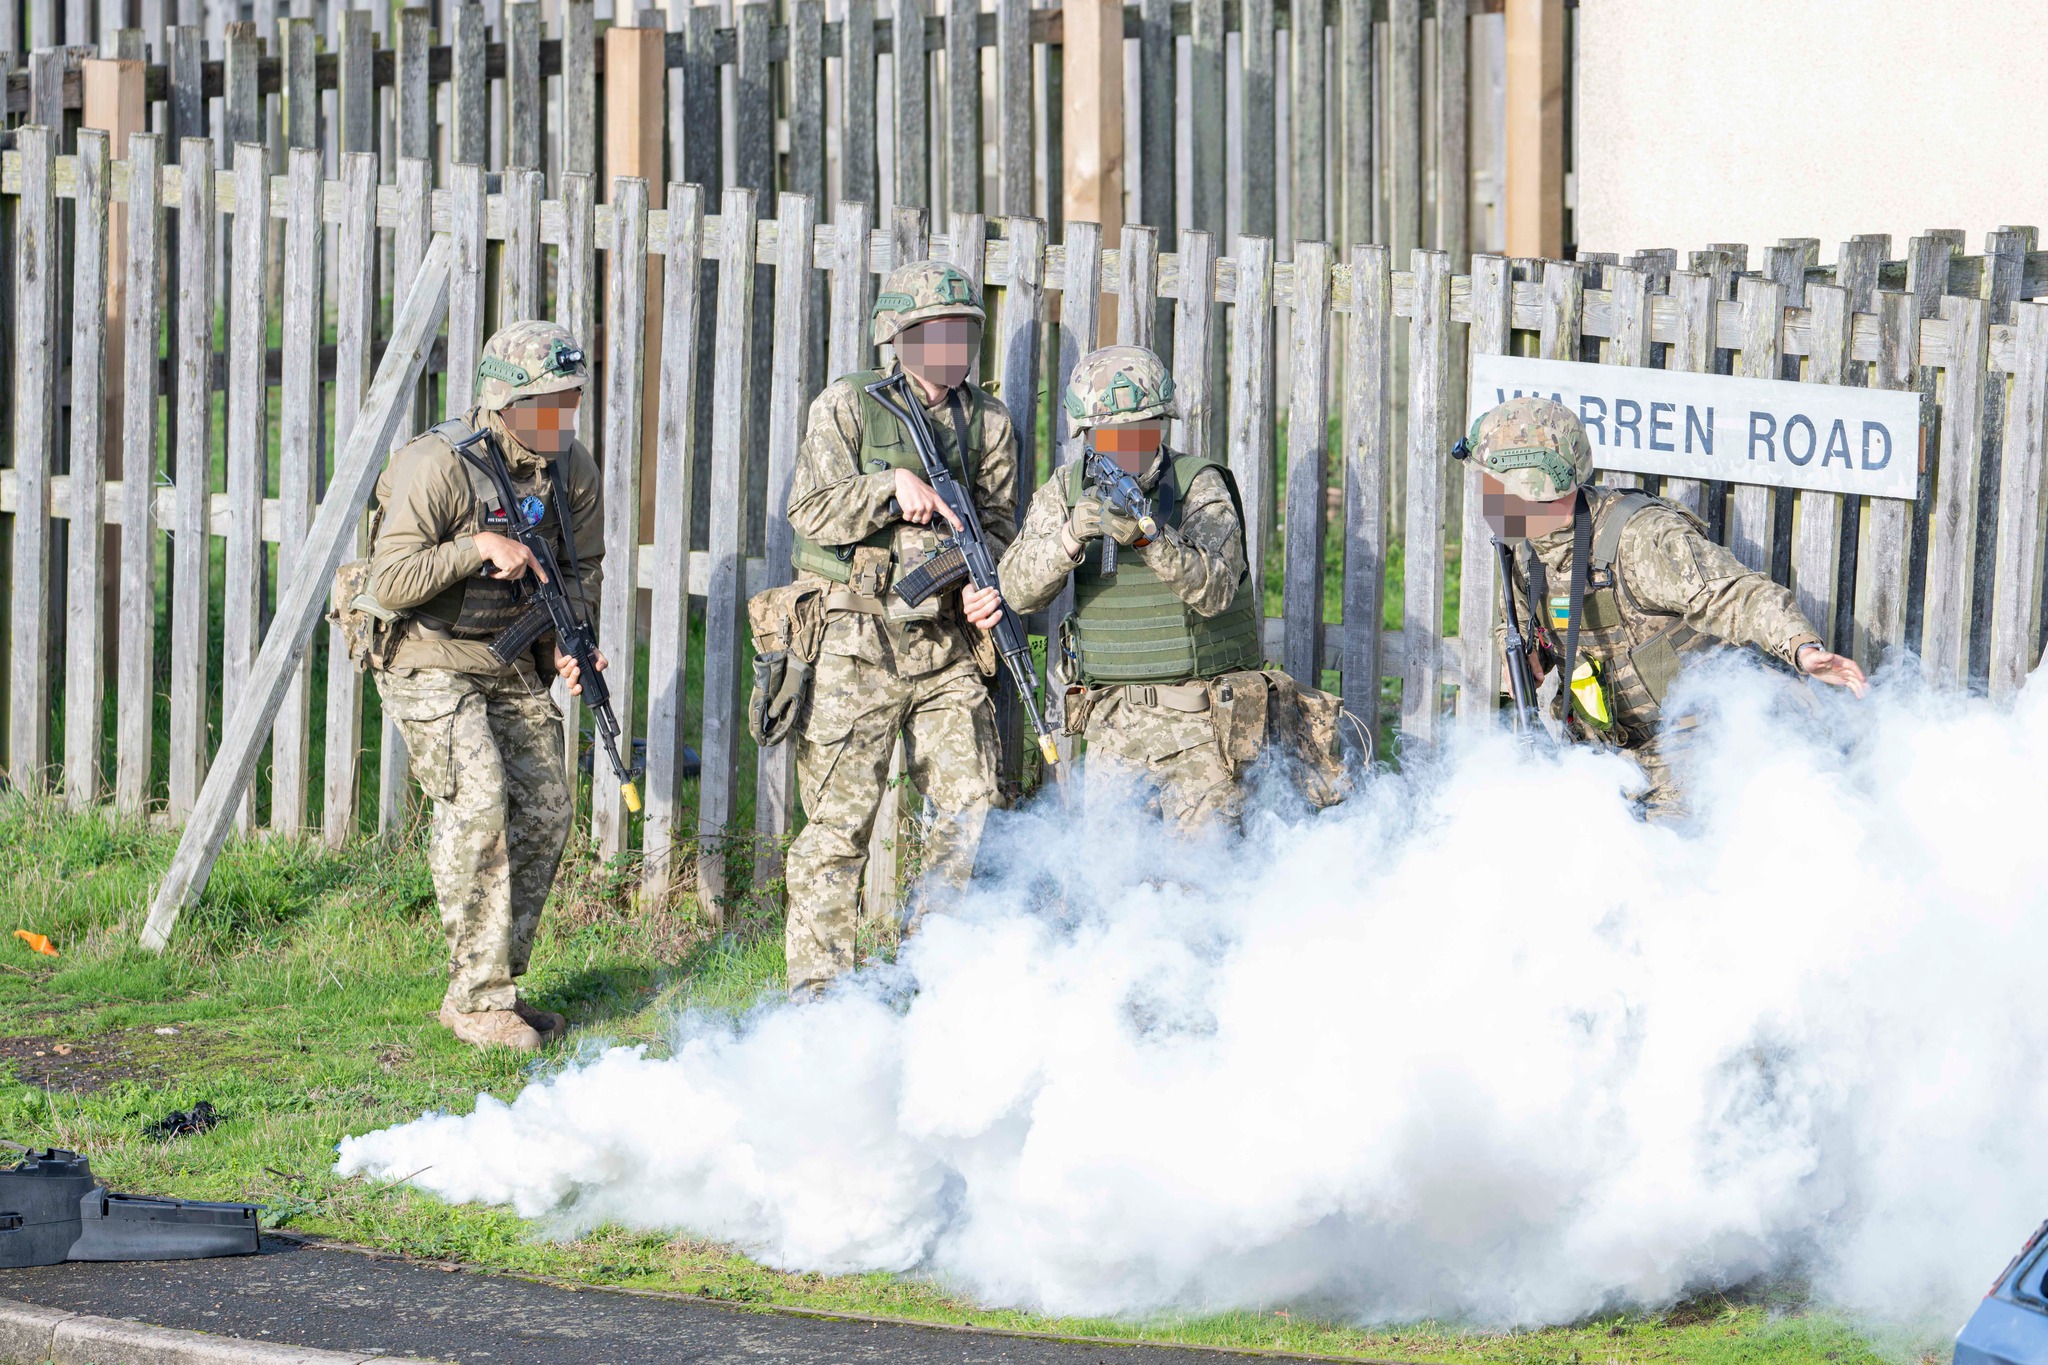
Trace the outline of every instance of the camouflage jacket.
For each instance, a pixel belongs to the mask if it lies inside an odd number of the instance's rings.
[[[891,523],[888,504],[895,491],[895,471],[861,472],[861,395],[850,379],[831,383],[812,403],[792,478],[787,513],[794,532],[820,545],[846,545],[860,540]],[[934,620],[897,620],[854,613],[834,613],[827,627],[825,650],[885,663],[901,674],[922,674],[970,657],[973,649],[963,632],[957,595],[950,595],[941,616]],[[1016,534],[1017,446],[1014,428],[1002,402],[983,391],[982,446],[978,475],[971,492],[992,557],[1000,559]],[[943,450],[950,452],[954,437],[946,401],[926,408]]]
[[[480,573],[485,562],[474,545],[474,533],[482,529],[482,511],[467,471],[444,438],[423,432],[392,456],[374,489],[377,531],[371,550],[370,587],[380,604],[400,613],[425,604],[454,585]],[[603,539],[600,471],[589,451],[578,441],[563,456],[569,516],[581,574],[580,601],[586,613],[595,615],[602,578]],[[390,655],[389,669],[402,675],[418,669],[443,668],[472,674],[509,675],[525,667],[500,665],[482,641],[425,639],[408,628]],[[486,426],[496,434],[518,493],[547,493],[546,460],[517,443],[495,413],[472,409],[465,419],[475,427]]]
[[[1180,523],[1135,552],[1196,614],[1212,618],[1231,604],[1247,568],[1244,536],[1229,489],[1221,476],[1205,469],[1185,492]],[[1082,558],[1066,554],[1061,535],[1069,516],[1060,477],[1054,477],[1036,491],[1015,544],[1002,558],[1000,574],[1005,599],[1019,612],[1037,611],[1052,602]],[[1097,551],[1097,546],[1082,546],[1082,555]]]

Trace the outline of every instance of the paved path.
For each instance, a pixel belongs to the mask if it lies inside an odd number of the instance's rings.
[[[1212,1365],[1246,1357],[1177,1349],[1095,1345],[751,1311],[685,1300],[560,1287],[505,1276],[445,1271],[438,1267],[265,1237],[259,1256],[180,1262],[77,1264],[0,1271],[0,1297],[80,1312],[295,1345],[427,1357],[473,1365],[661,1365],[671,1362],[825,1365],[829,1362],[886,1362],[922,1365]]]

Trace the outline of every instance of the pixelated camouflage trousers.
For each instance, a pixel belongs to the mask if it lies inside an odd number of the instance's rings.
[[[572,812],[563,759],[563,718],[546,690],[531,681],[424,668],[404,677],[382,672],[375,678],[386,709],[404,737],[413,775],[433,803],[427,855],[449,952],[451,977],[445,1001],[459,1012],[512,1008],[516,996],[514,981],[526,971],[535,933],[566,842]]]
[[[816,988],[855,965],[862,889],[870,840],[899,732],[903,735],[909,779],[936,812],[923,844],[923,884],[939,888],[964,884],[970,878],[987,813],[997,800],[996,772],[998,749],[990,693],[974,662],[963,658],[922,675],[900,676],[888,665],[828,651],[819,657],[809,718],[795,743],[798,783],[807,823],[790,846],[787,868],[786,958],[790,989]],[[920,904],[941,904],[926,893]]]
[[[1148,704],[1124,686],[1091,689],[1085,732],[1088,747],[1084,765],[1087,795],[1090,802],[1122,796],[1135,783],[1143,801],[1171,827],[1185,834],[1213,828],[1235,828],[1242,820],[1245,792],[1217,737],[1210,711],[1190,711],[1155,702]]]

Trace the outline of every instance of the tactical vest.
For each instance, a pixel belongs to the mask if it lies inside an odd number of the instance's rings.
[[[1609,681],[1614,713],[1613,739],[1626,745],[1645,742],[1656,733],[1663,700],[1687,657],[1716,649],[1717,641],[1692,629],[1682,618],[1642,607],[1630,591],[1617,563],[1619,542],[1627,525],[1639,513],[1654,507],[1676,512],[1704,533],[1705,525],[1688,509],[1639,491],[1621,491],[1590,487],[1593,525],[1578,639],[1579,657],[1595,659]],[[1547,573],[1549,602],[1528,601],[1529,619],[1540,624],[1554,655],[1561,655],[1568,617],[1569,561],[1563,574]],[[1525,541],[1524,556],[1533,556],[1534,548]],[[1562,714],[1563,689],[1556,704]]]
[[[923,477],[924,466],[904,425],[865,389],[885,377],[876,370],[845,375],[841,381],[853,384],[858,392],[861,436],[857,474],[866,475],[892,469],[906,469]],[[850,581],[853,550],[860,546],[880,547],[896,555],[899,533],[911,524],[897,520],[884,525],[860,540],[841,546],[823,546],[797,535],[793,540],[791,564],[842,584]],[[972,491],[976,484],[984,452],[983,400],[979,387],[966,383],[960,392],[969,425],[966,456],[951,448],[957,443],[948,417],[931,421],[941,457]],[[928,548],[930,537],[925,535],[919,543]]]
[[[437,594],[410,613],[430,629],[440,629],[460,639],[489,639],[503,632],[528,609],[518,595],[518,581],[473,575]],[[514,488],[526,496],[528,490],[542,502],[539,525],[559,563],[563,557],[562,514],[557,505],[563,490],[554,471],[560,467],[551,463],[550,473],[533,486],[514,478]],[[507,513],[489,475],[459,455],[453,455],[467,474],[476,503],[476,530],[507,532]],[[431,432],[447,441],[451,448],[470,434],[471,429],[457,418],[436,425]]]
[[[1213,618],[1198,615],[1134,553],[1119,554],[1115,575],[1103,576],[1099,553],[1089,552],[1074,572],[1076,597],[1073,632],[1081,680],[1091,685],[1173,683],[1259,667],[1263,660],[1257,593],[1249,590],[1250,575],[1241,578],[1231,604]],[[1163,525],[1179,528],[1184,507],[1182,493],[1205,468],[1217,470],[1228,487],[1242,533],[1244,511],[1235,481],[1227,467],[1203,456],[1175,455],[1155,492],[1155,514]],[[1083,461],[1073,460],[1064,468],[1063,493],[1069,509],[1083,494]]]

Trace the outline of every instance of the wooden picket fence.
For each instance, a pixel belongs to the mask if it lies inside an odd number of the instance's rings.
[[[422,393],[420,420],[466,409],[487,317],[554,316],[595,343],[599,369],[579,421],[605,472],[607,563],[599,624],[621,721],[646,744],[646,820],[630,825],[610,780],[594,781],[590,825],[604,854],[637,849],[650,895],[694,882],[709,905],[736,897],[725,856],[733,839],[773,850],[795,814],[789,748],[754,753],[744,737],[745,597],[789,575],[784,503],[807,405],[826,377],[872,364],[868,315],[878,273],[930,253],[985,285],[991,362],[1027,450],[1067,451],[1065,426],[1042,432],[1038,402],[1095,343],[1105,295],[1170,309],[1181,449],[1227,456],[1245,492],[1255,563],[1279,574],[1284,610],[1266,622],[1267,654],[1304,681],[1335,677],[1355,711],[1377,715],[1384,678],[1399,680],[1399,726],[1409,745],[1434,742],[1449,713],[1485,713],[1496,695],[1494,558],[1455,550],[1485,543],[1477,499],[1445,454],[1466,416],[1457,361],[1486,351],[1921,390],[1930,492],[1919,504],[1666,480],[1662,491],[1709,514],[1746,562],[1782,565],[1821,630],[1870,663],[1903,646],[1924,656],[1936,681],[2011,693],[2039,655],[2048,303],[2035,303],[2048,270],[2030,229],[1993,233],[1983,256],[1964,256],[1953,233],[1915,238],[1901,261],[1867,237],[1822,267],[1810,241],[1774,247],[1754,275],[1737,249],[1582,263],[1479,257],[1459,276],[1443,252],[1416,250],[1401,271],[1387,248],[1302,242],[1280,263],[1269,238],[1243,235],[1228,258],[1192,229],[1166,254],[1151,227],[1126,227],[1113,247],[1079,221],[1051,244],[1039,219],[959,216],[952,234],[931,236],[923,210],[901,209],[880,229],[857,202],[821,224],[807,195],[782,194],[770,220],[756,191],[673,184],[657,210],[642,180],[621,179],[603,205],[592,177],[568,174],[551,200],[530,180],[490,194],[482,167],[456,167],[449,189],[430,190],[425,160],[401,160],[396,186],[379,187],[368,154],[350,155],[332,182],[307,148],[276,178],[256,144],[219,168],[209,139],[187,140],[167,165],[159,138],[137,133],[118,162],[101,134],[81,133],[77,155],[55,156],[50,132],[28,127],[0,161],[12,319],[0,508],[6,519],[7,772],[14,786],[135,813],[187,814],[209,762],[209,736],[235,709],[262,631],[270,544],[287,574],[326,477],[323,451],[344,445],[378,356],[378,232],[394,234],[396,278],[411,279],[435,233],[453,241],[444,384]],[[350,838],[373,789],[387,820],[402,809],[402,748],[388,735],[380,775],[363,773],[364,688],[323,627],[274,729],[261,807],[272,830]],[[234,261],[227,314],[188,305],[159,345],[167,298],[208,299],[216,233]],[[1390,537],[1406,542],[1401,627],[1382,629]],[[1325,548],[1333,527],[1343,546],[1339,619],[1324,618]],[[1158,307],[1117,308],[1118,340],[1155,344]],[[222,650],[210,648],[210,562],[223,550]],[[753,830],[737,829],[740,765],[757,764]],[[694,737],[704,766],[694,808],[686,805],[681,752]],[[684,695],[696,610],[702,610],[702,695]],[[1398,341],[1411,354],[1404,423],[1397,422],[1392,359]],[[651,448],[653,531],[640,531],[642,448]],[[696,481],[709,481],[710,526],[699,538],[688,515]],[[281,223],[282,299],[269,295],[270,226]],[[1453,563],[1464,606],[1447,632],[1442,600]],[[279,374],[265,373],[272,309],[283,319]],[[312,715],[312,670],[325,670],[326,711]],[[317,725],[325,759],[316,785],[308,752]],[[320,347],[327,318],[337,335],[331,372]],[[1025,461],[1020,507],[1045,470]],[[168,745],[151,721],[168,693]],[[49,614],[60,561],[65,612]],[[649,696],[633,684],[644,648]]]

